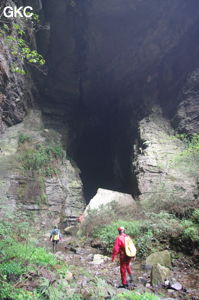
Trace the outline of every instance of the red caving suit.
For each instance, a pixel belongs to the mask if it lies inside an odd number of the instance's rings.
[[[122,282],[123,286],[127,284],[126,273],[127,271],[130,276],[132,273],[130,266],[130,261],[131,263],[132,258],[127,256],[125,252],[125,236],[128,236],[124,233],[123,233],[117,237],[115,241],[113,250],[112,255],[112,260],[113,262],[118,253],[120,254],[120,270]]]

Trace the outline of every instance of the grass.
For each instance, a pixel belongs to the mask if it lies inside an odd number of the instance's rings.
[[[126,293],[122,293],[112,298],[112,300],[158,300],[159,298],[155,294],[149,293],[145,293],[141,294],[137,292],[124,292]]]
[[[61,299],[69,299],[66,297],[67,293],[65,288],[61,283],[64,276],[64,272],[67,272],[67,267],[60,266],[61,262],[56,259],[53,254],[47,252],[44,248],[38,247],[33,243],[29,242],[32,231],[29,232],[29,226],[24,227],[24,224],[9,224],[4,222],[0,226],[0,281],[1,285],[0,290],[0,299],[14,299],[12,300],[21,299],[57,299],[52,297],[55,294],[59,300],[61,293],[62,295]],[[42,288],[42,283],[47,279],[38,273],[40,269],[45,270],[45,273],[50,275],[53,271],[54,277],[60,282],[55,285],[48,282],[46,289],[46,293],[41,292]],[[32,276],[32,278],[27,290],[26,283],[27,279]],[[33,281],[36,280],[35,286],[31,287]],[[41,276],[39,282],[37,278]]]

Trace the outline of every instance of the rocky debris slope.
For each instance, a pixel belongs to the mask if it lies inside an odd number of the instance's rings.
[[[126,290],[117,287],[121,285],[119,262],[113,263],[111,261],[110,256],[104,256],[98,248],[92,248],[90,245],[90,240],[83,242],[73,237],[64,237],[63,241],[58,246],[58,251],[54,255],[65,264],[70,266],[70,273],[67,277],[66,280],[71,283],[75,282],[72,292],[74,293],[74,291],[83,295],[85,299],[111,299],[111,296],[125,292]],[[188,299],[195,299],[199,296],[198,291],[198,271],[192,267],[188,258],[184,257],[172,261],[173,264],[171,268],[173,272],[171,281],[179,282],[182,289],[178,290],[175,284],[173,287],[151,286],[151,268],[148,268],[145,260],[136,259],[132,264],[132,268],[134,272],[133,276],[134,280],[132,285],[130,285],[129,290],[134,291],[141,294],[145,292],[152,293],[159,295],[159,299],[177,299],[181,300]],[[167,251],[155,253],[157,262],[166,255],[166,261],[168,261],[168,255],[171,254]],[[44,240],[40,243],[50,249],[50,243],[46,244]]]
[[[13,126],[9,128],[1,135],[0,146],[0,182],[1,186],[0,193],[0,214],[3,219],[16,215],[21,216],[26,215],[33,218],[39,228],[41,226],[51,226],[61,221],[66,224],[70,223],[70,219],[75,219],[84,210],[84,200],[82,192],[82,184],[79,176],[79,172],[65,156],[62,161],[56,167],[58,169],[56,174],[48,176],[38,175],[25,171],[20,161],[19,142],[20,136],[31,139],[33,145],[52,145],[61,146],[61,136],[56,131],[44,129],[41,119],[41,115],[39,111],[31,111],[22,123]],[[31,151],[30,145],[26,145],[27,151]]]
[[[168,208],[170,203],[179,203],[182,207],[184,202],[188,203],[193,206],[197,197],[197,181],[198,167],[196,164],[194,157],[180,156],[184,153],[185,147],[183,142],[175,136],[175,133],[171,126],[169,121],[162,116],[160,108],[155,107],[153,112],[147,117],[141,120],[139,124],[139,140],[134,149],[135,151],[135,160],[133,164],[133,169],[135,170],[140,194],[140,200],[153,206],[152,204],[156,204],[156,209],[164,208]]]

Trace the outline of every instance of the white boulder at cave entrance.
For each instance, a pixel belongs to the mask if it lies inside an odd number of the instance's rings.
[[[133,207],[133,206],[136,207],[136,203],[132,196],[129,194],[118,192],[111,190],[110,190],[99,188],[97,191],[96,195],[91,199],[85,210],[84,215],[85,217],[88,213],[88,211],[93,210],[97,210],[112,203],[114,203],[120,207],[130,206]]]

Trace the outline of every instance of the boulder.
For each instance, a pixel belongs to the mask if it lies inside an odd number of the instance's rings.
[[[67,281],[69,281],[73,280],[73,274],[69,271],[68,270],[65,276],[65,280]]]
[[[64,231],[65,234],[72,235],[76,234],[78,229],[76,226],[69,226],[65,228]]]
[[[159,264],[157,264],[153,266],[151,274],[151,281],[152,285],[157,285],[155,286],[164,285],[165,280],[171,277],[172,275],[172,273],[170,269]]]
[[[181,283],[177,282],[173,282],[175,283],[171,283],[170,286],[171,289],[179,291],[179,290],[183,290],[181,289],[183,288]]]
[[[104,263],[105,261],[110,260],[110,258],[106,256],[104,256],[100,254],[95,254],[93,258],[93,262],[92,263],[97,265],[100,264]]]
[[[155,266],[153,265],[159,264],[163,266],[171,268],[172,264],[171,263],[171,255],[169,251],[168,250],[164,250],[164,251],[152,253],[151,255],[146,258],[146,265],[150,265]]]
[[[87,215],[89,210],[97,210],[102,208],[103,207],[112,203],[115,203],[122,207],[131,206],[131,207],[134,206],[136,207],[136,203],[132,196],[129,194],[122,193],[111,190],[110,190],[99,188],[97,191],[97,193],[90,201],[85,210],[84,215],[85,216]]]

